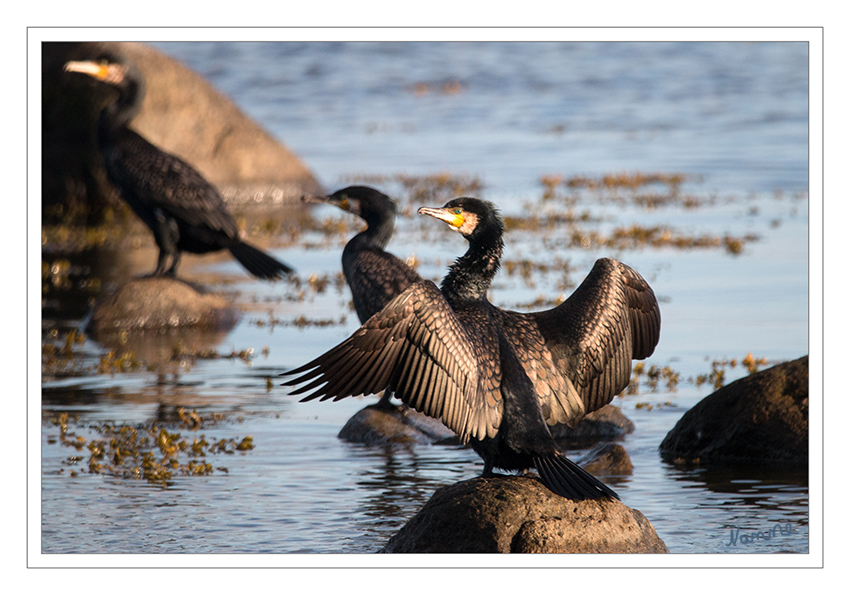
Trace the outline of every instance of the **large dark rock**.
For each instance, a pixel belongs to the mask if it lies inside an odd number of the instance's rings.
[[[201,76],[177,61],[143,43],[45,43],[42,48],[43,202],[49,204],[78,201],[98,209],[114,198],[115,191],[106,179],[95,142],[95,120],[110,91],[103,90],[93,98],[91,81],[62,72],[65,61],[96,58],[103,49],[123,53],[135,63],[146,81],[146,93],[140,112],[130,126],[155,145],[187,161],[223,193],[224,199],[274,202],[297,201],[302,193],[321,194],[324,190],[311,173],[297,157],[238,109],[228,98],[216,90]]]
[[[808,460],[808,355],[799,359],[778,365],[735,381],[706,397],[686,413],[662,441],[660,448],[663,457],[670,461],[692,462],[698,460],[701,464],[719,462],[776,462],[806,464]]]
[[[338,437],[349,442],[363,444],[370,446],[398,443],[416,443],[423,444],[454,441],[455,434],[439,421],[405,406],[382,408],[372,405],[364,408],[351,417],[339,432]]]
[[[536,477],[508,477],[477,478],[439,489],[425,505],[382,549],[382,553],[666,553],[667,548],[643,514],[618,501],[606,500],[572,501],[556,495],[547,489]]]
[[[96,337],[113,331],[153,329],[181,327],[200,327],[217,330],[230,329],[239,318],[239,312],[222,296],[210,293],[195,285],[180,279],[165,277],[146,277],[132,280],[96,303],[88,328]]]

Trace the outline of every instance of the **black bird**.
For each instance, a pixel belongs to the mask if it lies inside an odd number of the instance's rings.
[[[161,150],[127,127],[140,108],[144,90],[143,79],[133,63],[107,53],[96,60],[66,62],[65,71],[85,74],[115,90],[116,98],[101,110],[97,124],[97,137],[108,178],[139,218],[152,230],[159,252],[157,267],[153,274],[175,276],[182,251],[200,254],[226,249],[254,276],[265,279],[276,279],[293,272],[291,268],[240,239],[237,225],[217,190],[195,169],[179,158]],[[171,266],[166,268],[170,256]]]
[[[412,284],[423,279],[402,260],[384,250],[393,234],[395,217],[397,213],[396,205],[390,197],[373,188],[365,186],[349,186],[324,197],[304,196],[302,200],[332,205],[358,216],[366,222],[367,228],[353,237],[346,245],[342,254],[342,268],[351,292],[355,309],[361,324],[380,311],[395,297]],[[390,391],[385,391],[375,407],[390,408]]]
[[[631,360],[647,358],[654,350],[660,336],[660,311],[652,289],[636,271],[614,259],[599,259],[581,285],[565,302],[550,310],[526,314],[501,309],[490,304],[485,295],[501,263],[504,226],[494,205],[481,200],[467,197],[452,200],[440,209],[420,208],[418,212],[443,220],[469,240],[469,250],[451,266],[439,289],[428,280],[414,283],[346,340],[309,363],[285,374],[300,374],[286,385],[308,384],[294,391],[293,395],[315,390],[301,400],[340,398],[391,389],[405,404],[441,420],[485,460],[484,476],[496,468],[511,470],[537,469],[544,484],[555,493],[571,499],[618,497],[612,490],[558,452],[548,427],[558,423],[576,424],[584,415],[604,406],[630,382]]]

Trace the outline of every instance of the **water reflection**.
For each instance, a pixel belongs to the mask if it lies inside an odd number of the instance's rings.
[[[738,465],[726,464],[688,470],[669,464],[663,463],[667,476],[672,480],[697,485],[712,492],[743,495],[757,493],[761,489],[776,489],[781,486],[806,493],[808,486],[808,469],[804,466],[796,466],[782,464]]]
[[[214,347],[220,344],[236,324],[236,320],[231,320],[222,328],[211,329],[198,327],[143,329],[136,329],[97,333],[92,337],[105,348],[120,353],[131,351],[136,358],[152,369],[157,369],[160,377],[177,372],[181,366],[181,362],[184,357],[195,358],[199,356],[215,357]]]

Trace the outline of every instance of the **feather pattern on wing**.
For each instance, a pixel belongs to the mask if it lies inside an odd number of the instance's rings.
[[[313,390],[301,401],[334,399],[375,393],[388,388],[406,404],[427,415],[440,419],[465,442],[471,437],[481,439],[496,435],[501,419],[498,364],[485,375],[480,374],[478,365],[483,355],[477,343],[469,337],[468,332],[432,281],[421,281],[412,285],[377,314],[369,319],[349,338],[309,363],[286,374],[298,376],[285,384],[292,386],[312,381],[291,393],[300,394]]]
[[[527,314],[496,309],[501,328],[517,348],[516,352],[538,395],[543,413],[549,425],[560,423],[575,424],[586,414],[607,404],[629,384],[632,359],[641,359],[650,356],[659,338],[660,312],[652,289],[639,274],[629,267],[613,259],[599,259],[585,280],[567,300],[552,310]]]

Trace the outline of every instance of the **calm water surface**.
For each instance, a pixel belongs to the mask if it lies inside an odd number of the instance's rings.
[[[541,176],[596,176],[624,172],[682,172],[690,176],[680,189],[709,203],[693,209],[675,205],[647,209],[597,200],[593,191],[582,192],[574,209],[590,212],[600,233],[622,225],[667,226],[684,235],[755,236],[738,256],[721,249],[681,250],[658,248],[604,250],[569,247],[560,232],[511,231],[506,238],[505,260],[569,261],[569,270],[536,271],[529,282],[503,268],[492,290],[493,303],[512,308],[571,291],[599,256],[614,256],[639,270],[653,286],[662,306],[662,340],[647,365],[668,366],[680,374],[680,383],[614,399],[637,428],[622,441],[635,467],[627,477],[604,477],[630,506],[644,513],[673,553],[808,553],[808,473],[767,468],[681,469],[660,461],[657,446],[685,411],[713,390],[691,380],[711,371],[712,361],[755,355],[776,363],[808,354],[807,48],[805,44],[578,43],[474,44],[163,43],[157,46],[200,72],[300,156],[330,191],[360,176],[428,175],[440,172],[477,177],[485,186],[479,194],[515,216],[529,209],[566,210],[561,201],[542,201]],[[481,473],[480,459],[467,448],[427,445],[369,448],[341,442],[335,434],[351,415],[373,399],[301,404],[275,378],[347,337],[358,325],[347,289],[332,284],[323,293],[306,289],[302,301],[281,298],[296,291],[286,283],[269,284],[245,278],[237,264],[226,261],[183,269],[184,276],[211,273],[240,280],[211,288],[236,293],[245,313],[240,323],[214,347],[221,353],[254,349],[251,359],[197,360],[165,373],[98,374],[93,370],[107,350],[89,339],[75,347],[75,373],[43,378],[42,487],[42,552],[47,553],[373,553],[426,502],[435,489]],[[165,488],[139,480],[84,473],[87,454],[61,444],[53,417],[69,411],[69,430],[90,441],[106,423],[135,425],[169,418],[179,406],[223,419],[199,432],[180,430],[189,439],[201,432],[210,440],[253,438],[254,450],[207,457],[217,472],[203,477],[174,476]],[[389,249],[402,257],[417,256],[423,276],[440,279],[451,260],[466,250],[463,239],[431,221],[403,217]],[[337,276],[342,242],[317,236],[274,254],[298,269],[299,278]],[[768,540],[730,544],[730,533],[767,531],[778,524],[791,530]],[[44,332],[78,325],[83,311],[64,319],[45,310]],[[333,319],[328,326],[269,325],[270,320],[294,321],[300,317]],[[358,228],[344,214],[322,207],[313,216],[347,222],[346,238]],[[389,180],[383,188],[402,197],[402,187]],[[740,367],[726,369],[727,382],[744,374]]]

